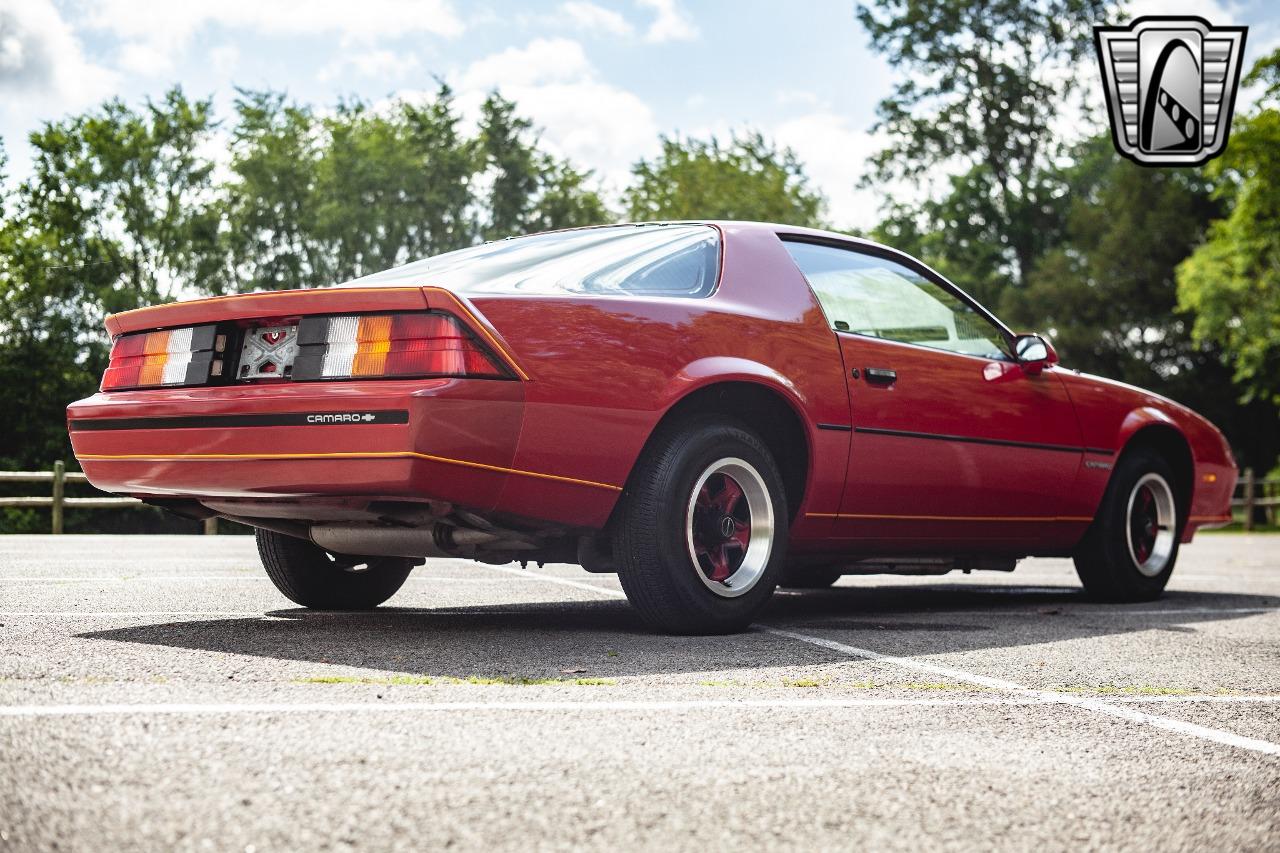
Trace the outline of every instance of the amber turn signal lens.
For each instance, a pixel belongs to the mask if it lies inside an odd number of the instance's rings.
[[[294,365],[294,380],[411,376],[502,377],[508,375],[455,317],[440,311],[387,315],[356,315],[302,318],[299,328],[299,355]]]
[[[205,383],[209,378],[215,337],[215,327],[210,325],[122,335],[113,342],[109,365],[104,374],[101,386],[102,391],[138,388],[192,385]]]

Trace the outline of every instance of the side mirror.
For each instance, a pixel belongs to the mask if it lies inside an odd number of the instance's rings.
[[[1014,353],[1019,363],[1028,374],[1035,375],[1041,372],[1044,367],[1058,362],[1057,353],[1049,342],[1038,334],[1023,334],[1016,337],[1014,343]]]

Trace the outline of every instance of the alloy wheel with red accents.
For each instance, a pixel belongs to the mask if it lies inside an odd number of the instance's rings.
[[[1126,541],[1135,566],[1139,572],[1148,577],[1159,575],[1164,570],[1172,550],[1176,513],[1173,493],[1168,483],[1159,473],[1149,473],[1141,477],[1130,492],[1127,509]]]
[[[759,472],[747,462],[738,458],[723,458],[707,467],[695,483],[688,507],[686,523],[686,539],[693,566],[703,584],[715,594],[726,597],[740,596],[754,587],[763,573],[772,549],[773,513],[766,486]]]
[[[679,634],[722,634],[745,629],[768,603],[786,564],[789,523],[786,488],[774,455],[759,435],[737,420],[716,414],[692,415],[661,427],[650,440],[610,523],[610,545],[624,592],[646,623],[659,630]]]

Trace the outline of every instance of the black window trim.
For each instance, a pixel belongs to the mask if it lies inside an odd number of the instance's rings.
[[[927,280],[955,296],[990,322],[1004,338],[1008,351],[1004,354],[1015,364],[1017,360],[1013,353],[1013,343],[1017,336],[991,312],[957,286],[927,265],[906,253],[881,244],[859,241],[853,238],[840,238],[780,231],[776,234],[782,243],[804,243],[848,251],[898,263],[919,274]],[[915,343],[865,335],[854,332],[835,329],[828,316],[828,323],[833,332],[918,347],[932,351],[992,361],[986,357]],[[814,296],[825,316],[826,311],[815,292]],[[804,271],[800,271],[812,291],[812,285]]]

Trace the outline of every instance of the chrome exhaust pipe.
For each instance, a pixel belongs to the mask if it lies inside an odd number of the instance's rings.
[[[379,527],[339,524],[318,524],[310,526],[310,540],[325,550],[341,554],[369,556],[422,557],[452,557],[457,555],[445,550],[437,543],[433,528],[411,528]]]
[[[523,550],[534,550],[539,546],[533,542],[505,537],[501,533],[459,528],[441,524],[420,528],[383,527],[349,524],[312,524],[309,530],[309,538],[317,545],[334,553],[365,556],[385,556],[427,558],[452,557],[472,557],[476,550],[509,552]]]

